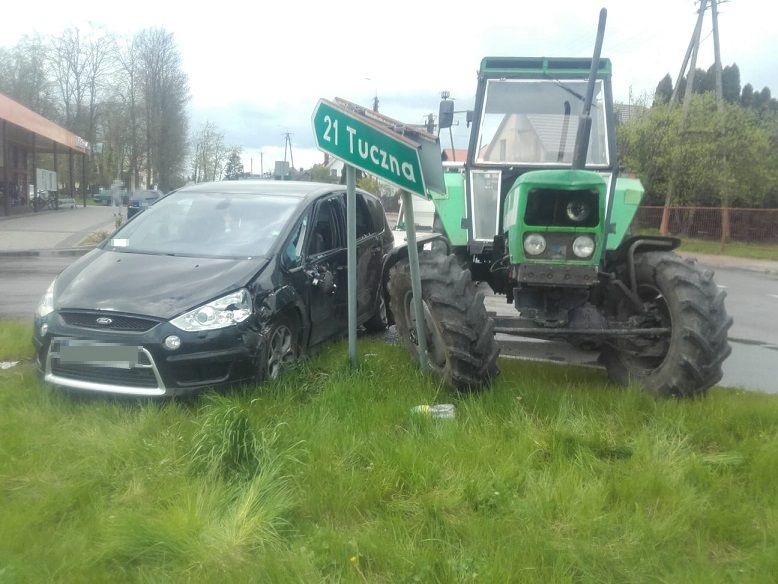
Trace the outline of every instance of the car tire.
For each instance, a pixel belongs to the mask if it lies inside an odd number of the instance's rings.
[[[286,315],[280,315],[271,322],[264,335],[266,342],[260,369],[260,376],[262,381],[271,381],[276,379],[282,374],[283,370],[287,368],[298,359],[300,352],[299,334],[300,330],[296,319]]]

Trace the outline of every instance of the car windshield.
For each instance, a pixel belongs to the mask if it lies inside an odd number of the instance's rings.
[[[114,251],[207,257],[251,257],[265,255],[276,240],[299,202],[298,198],[255,194],[228,194],[179,191],[162,199],[131,221],[106,242],[105,248]]]
[[[545,165],[570,164],[572,160],[579,118],[583,108],[587,82],[583,80],[550,81],[493,79],[488,81],[478,143],[477,162],[482,163]],[[606,121],[604,113],[603,82],[599,79],[596,83],[591,112],[592,124],[586,165],[607,166],[609,161]]]

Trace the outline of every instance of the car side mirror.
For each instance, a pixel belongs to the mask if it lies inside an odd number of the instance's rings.
[[[311,286],[319,290],[324,294],[332,294],[338,289],[334,277],[331,271],[322,266],[318,266],[314,269],[308,270],[306,272],[310,280]]]

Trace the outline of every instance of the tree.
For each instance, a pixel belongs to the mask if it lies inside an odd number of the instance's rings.
[[[734,63],[723,68],[722,73],[722,87],[723,99],[731,103],[736,103],[739,99],[741,91],[741,85],[739,67]]]
[[[240,146],[233,146],[230,151],[224,171],[224,180],[237,180],[243,176],[244,172],[244,166],[242,162],[241,155],[242,150]]]
[[[753,86],[748,82],[743,88],[740,98],[740,104],[745,107],[749,108],[753,106],[754,94]]]
[[[183,183],[183,171],[187,153],[188,120],[186,110],[189,97],[188,77],[182,68],[182,61],[172,33],[160,28],[144,30],[136,34],[133,41],[138,63],[139,80],[142,93],[145,128],[146,180],[147,185],[157,184],[164,192]]]
[[[366,175],[358,179],[356,184],[360,188],[377,196],[381,195],[380,185],[377,179],[371,175]]]
[[[331,175],[330,171],[327,167],[322,164],[315,164],[310,170],[310,176],[312,182],[333,183],[337,181],[337,177]]]
[[[665,104],[669,103],[673,89],[672,79],[669,73],[661,79],[656,88],[654,98],[653,105],[661,104]]]
[[[208,121],[202,124],[191,140],[193,147],[193,154],[191,162],[191,178],[195,183],[221,180],[228,154],[228,150],[224,143],[224,135],[213,122]]]
[[[670,171],[676,167],[676,195],[672,204],[719,206],[726,195],[728,205],[745,206],[758,206],[770,199],[778,184],[778,155],[772,144],[778,137],[778,126],[773,115],[768,121],[756,111],[739,105],[726,103],[722,113],[717,112],[715,94],[708,94],[690,96],[690,108],[685,130],[680,132],[681,109],[654,105],[646,116],[639,118],[620,127],[618,136],[622,155],[622,163],[631,171],[639,175],[645,184],[649,202],[660,204],[667,189]]]
[[[0,48],[0,91],[43,116],[53,120],[57,118],[56,97],[53,92],[53,88],[47,72],[47,49],[45,41],[40,37],[36,35],[31,37],[27,36],[22,37],[16,45],[9,49]]]

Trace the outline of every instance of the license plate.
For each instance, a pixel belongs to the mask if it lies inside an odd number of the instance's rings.
[[[127,369],[135,367],[138,363],[138,347],[90,341],[70,340],[59,341],[58,357],[61,363],[68,363]]]

